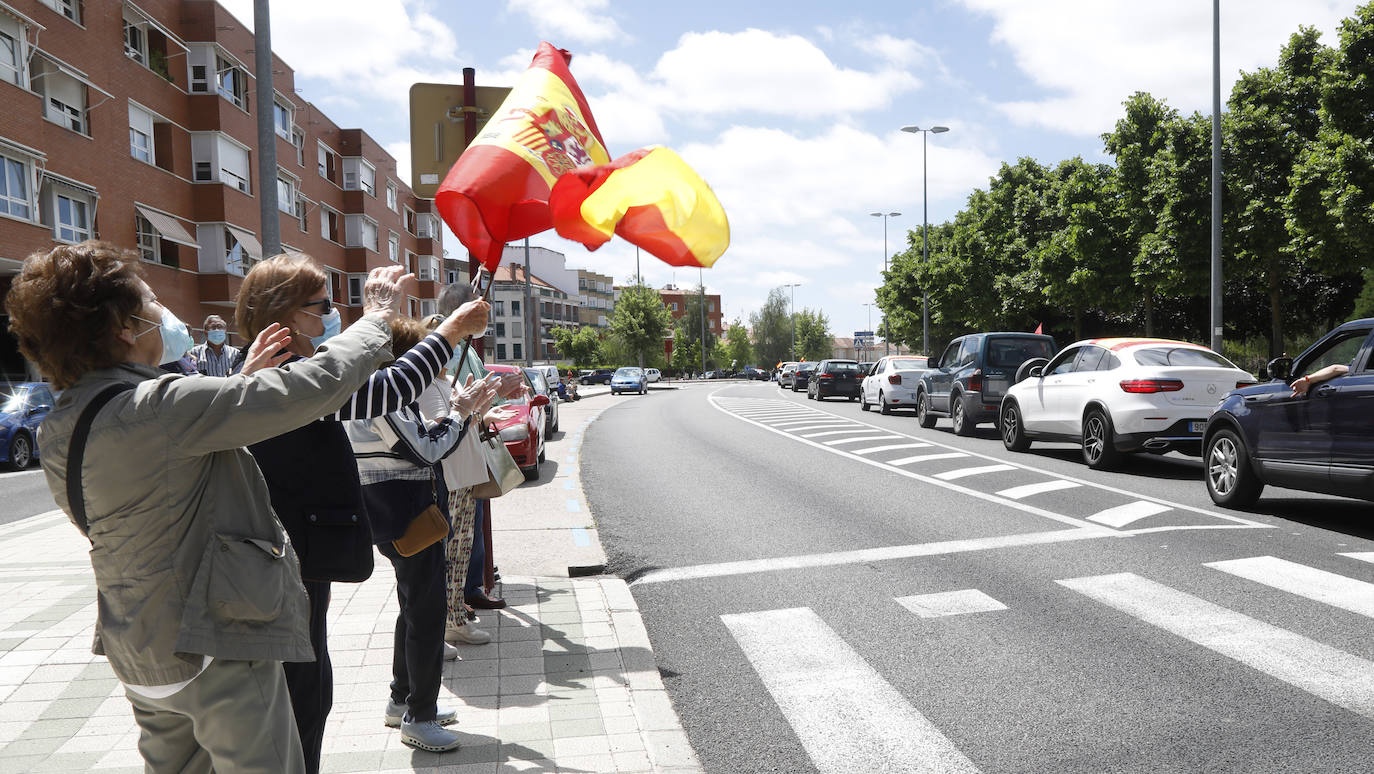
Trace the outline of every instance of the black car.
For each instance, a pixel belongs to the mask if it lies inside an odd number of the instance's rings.
[[[1295,359],[1280,358],[1268,363],[1269,382],[1227,393],[1210,417],[1202,436],[1207,489],[1214,502],[1225,507],[1245,507],[1256,502],[1266,484],[1374,501],[1374,351],[1374,318],[1350,321],[1331,331]],[[1347,374],[1313,385],[1304,396],[1294,398],[1292,382],[1336,363],[1350,367]]]
[[[609,384],[616,370],[613,368],[598,368],[578,378],[581,385],[601,384]]]
[[[851,360],[827,359],[820,362],[808,383],[808,399],[823,400],[827,397],[847,397],[851,402],[859,398],[861,381],[866,374],[858,362]]]
[[[930,363],[931,369],[922,375],[916,397],[916,411],[919,424],[926,428],[933,427],[938,417],[950,416],[955,434],[969,436],[977,424],[996,421],[1000,402],[1008,387],[1024,376],[1020,371],[1028,360],[1053,357],[1057,349],[1054,339],[1046,335],[1016,332],[992,332],[967,335],[953,340],[938,359]]]
[[[816,367],[816,363],[812,362],[803,362],[798,364],[795,372],[791,378],[791,390],[795,392],[808,388],[808,384],[811,377],[815,372]]]

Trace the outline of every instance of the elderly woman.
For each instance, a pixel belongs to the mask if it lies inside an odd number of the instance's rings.
[[[427,338],[395,346],[401,357],[375,373],[332,414],[248,447],[266,478],[273,508],[282,521],[301,562],[301,570],[309,600],[310,641],[315,654],[313,662],[285,664],[285,675],[309,773],[319,771],[325,725],[333,702],[333,679],[326,629],[331,581],[361,582],[371,574],[373,554],[370,530],[357,466],[342,420],[381,417],[414,401],[452,355],[454,345],[468,335],[484,331],[486,322],[485,304],[471,304],[443,318]],[[288,345],[288,364],[310,357],[337,332],[340,314],[331,301],[327,273],[307,256],[281,255],[256,264],[246,276],[237,298],[236,321],[240,333],[250,338],[277,324],[298,333]],[[386,711],[383,720],[389,725],[399,725],[399,713]]]
[[[307,601],[292,545],[271,509],[266,485],[252,457],[242,448],[333,412],[391,357],[389,321],[403,297],[396,283],[398,270],[375,270],[366,285],[365,316],[310,359],[285,368],[266,368],[248,376],[184,378],[157,369],[189,348],[189,331],[142,280],[138,254],[90,240],[28,257],[5,302],[22,352],[64,393],[42,426],[43,467],[54,498],[90,540],[98,603],[94,653],[105,655],[124,688],[141,731],[139,749],[148,772],[303,772],[303,756],[280,663],[313,660],[308,633]],[[260,336],[257,356],[274,366],[290,336],[273,325]]]

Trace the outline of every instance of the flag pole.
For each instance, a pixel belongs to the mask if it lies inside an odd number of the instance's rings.
[[[489,279],[484,290],[479,298],[484,301],[488,300],[495,280],[495,272],[491,271]],[[470,335],[465,338],[459,359],[460,364],[466,361],[467,354],[472,345],[473,337]],[[458,372],[461,366],[455,369],[451,377],[451,382],[454,387],[458,387]],[[480,271],[485,268],[483,264],[479,271],[476,282],[480,284],[481,278]]]

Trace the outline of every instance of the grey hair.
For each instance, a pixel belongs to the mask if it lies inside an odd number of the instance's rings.
[[[438,299],[437,307],[440,314],[447,316],[459,307],[472,300],[476,297],[470,284],[462,282],[448,284],[441,293]]]
[[[203,326],[207,330],[211,324],[216,322],[227,327],[227,325],[222,317],[216,314],[211,314],[204,319]]]

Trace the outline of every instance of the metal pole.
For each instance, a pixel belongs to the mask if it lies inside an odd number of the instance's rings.
[[[636,285],[642,285],[643,283],[640,267],[640,249],[637,245],[636,250]]]
[[[524,242],[525,276],[524,296],[527,316],[531,316],[537,323],[539,316],[530,314],[531,297],[532,293],[531,287],[532,283],[531,277],[529,237],[525,237]],[[525,359],[527,366],[533,366],[533,349],[532,342],[538,340],[542,342],[542,336],[535,336],[531,330],[532,326],[527,324],[524,331]]]
[[[701,339],[702,361],[702,373],[706,373],[706,318],[705,297],[704,278],[702,269],[699,268],[700,298],[701,322]]]
[[[1212,128],[1212,157],[1211,172],[1212,178],[1211,291],[1211,349],[1222,354],[1223,325],[1222,302],[1222,155],[1220,67],[1220,0],[1214,0],[1213,47],[1213,105]]]
[[[260,236],[265,258],[282,253],[278,209],[277,166],[272,55],[271,45],[269,0],[254,0],[254,62],[256,78],[258,163],[258,185],[260,217]]]
[[[795,342],[795,291],[796,283],[789,286],[791,289],[791,301],[789,309],[789,316],[791,323],[791,331],[790,360],[796,361]]]
[[[475,68],[468,67],[462,69],[463,83],[463,106],[472,106],[476,105],[475,88]],[[476,116],[476,111],[465,111],[463,122],[464,129],[465,147],[469,146],[476,138],[477,133]],[[483,265],[477,256],[468,251],[468,260],[469,278],[474,281],[480,278]],[[478,338],[475,345],[479,358],[485,358],[485,334]],[[494,281],[494,270],[487,286],[489,293]]]

